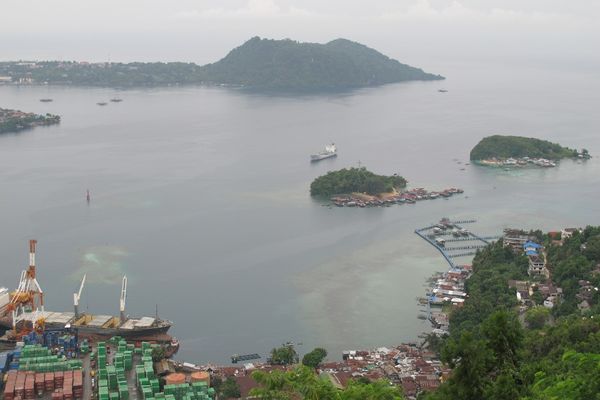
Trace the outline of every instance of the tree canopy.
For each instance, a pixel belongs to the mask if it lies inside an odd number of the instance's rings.
[[[313,369],[305,366],[299,366],[291,371],[283,371],[275,370],[270,372],[260,371],[253,372],[252,377],[260,386],[251,390],[251,395],[264,400],[290,400],[294,399],[315,400],[403,400],[402,392],[396,387],[390,385],[387,381],[365,382],[356,380],[350,382],[345,390],[338,390],[327,377],[322,377],[315,374]]]
[[[316,348],[303,356],[302,364],[309,367],[315,368],[324,360],[327,355],[327,351],[323,348]]]
[[[310,190],[312,196],[330,196],[334,194],[349,194],[355,192],[365,193],[375,195],[386,192],[391,192],[395,189],[400,189],[406,187],[407,181],[403,177],[396,174],[391,176],[377,175],[363,167],[358,168],[343,169],[336,171],[331,171],[324,175],[317,178],[311,183]]]
[[[525,257],[514,253],[499,242],[479,251],[473,262],[473,275],[465,283],[469,296],[462,307],[451,312],[450,319],[450,335],[441,346],[442,360],[453,368],[451,376],[437,391],[423,396],[428,400],[480,399],[503,400],[567,400],[599,399],[600,337],[600,297],[596,294],[589,299],[591,310],[583,313],[575,307],[581,281],[600,286],[600,275],[593,272],[598,261],[594,252],[586,253],[588,248],[594,248],[600,228],[588,226],[582,233],[576,232],[560,245],[553,244],[548,236],[540,237],[546,246],[553,283],[563,288],[563,302],[551,311],[541,306],[533,306],[522,316],[518,316],[515,290],[508,288],[508,279],[529,279],[526,274],[527,262]]]
[[[57,124],[60,122],[60,116],[49,114],[44,115],[31,113],[25,113],[21,111],[5,109],[0,108],[0,134],[5,133],[13,133],[32,128],[36,126],[41,126]]]
[[[285,344],[280,347],[272,349],[270,359],[271,364],[276,365],[288,365],[297,363],[299,361],[299,357],[293,345],[291,344]]]
[[[273,40],[254,37],[232,51],[224,58],[216,63],[205,66],[202,71],[209,81],[253,87],[273,89],[298,89],[305,90],[340,89],[374,85],[411,80],[435,80],[443,77],[426,73],[420,69],[400,63],[364,45],[344,39],[337,39],[325,44],[303,43],[287,39],[283,40]]]
[[[493,135],[482,139],[471,151],[470,155],[470,159],[476,161],[494,158],[504,159],[509,158],[521,158],[525,157],[536,158],[543,158],[556,160],[564,158],[577,157],[578,154],[576,150],[567,148],[555,143],[540,139],[515,136]]]

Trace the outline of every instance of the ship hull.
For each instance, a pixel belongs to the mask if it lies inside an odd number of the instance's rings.
[[[331,154],[321,154],[311,155],[311,162],[314,162],[329,158],[336,157],[337,155],[337,153],[333,153]]]
[[[159,334],[166,334],[171,327],[171,323],[166,323],[158,326],[154,326],[132,329],[110,328],[93,327],[82,325],[71,325],[70,329],[75,330],[82,334],[105,337],[120,336],[124,338],[131,338],[149,336]],[[12,321],[5,317],[0,319],[0,330],[11,329],[12,327]],[[44,326],[48,329],[65,329],[65,324],[56,324],[48,323]]]
[[[107,337],[118,336],[125,338],[132,338],[167,333],[170,328],[170,325],[163,326],[151,327],[140,329],[130,329],[108,328],[100,328],[84,326],[72,326],[72,329],[76,329],[78,333],[84,335],[103,336]]]

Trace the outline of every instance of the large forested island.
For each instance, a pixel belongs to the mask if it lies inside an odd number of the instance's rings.
[[[586,149],[580,153],[576,150],[561,146],[561,145],[540,139],[517,136],[494,135],[483,139],[471,150],[470,157],[472,161],[519,159],[543,159],[556,161],[566,158],[585,158],[590,157]]]
[[[303,43],[291,40],[271,40],[254,37],[232,51],[220,61],[202,66],[192,63],[94,63],[50,61],[44,62],[0,62],[0,75],[10,78],[11,82],[21,84],[53,84],[122,87],[201,84],[232,85],[248,88],[279,90],[326,90],[356,88],[412,80],[433,80],[444,79],[439,75],[433,75],[390,58],[364,45],[344,39],[337,39],[325,44]]]
[[[60,116],[49,114],[42,115],[33,113],[29,113],[17,110],[13,110],[0,108],[0,134],[5,133],[17,132],[39,126],[46,126],[60,123]]]
[[[318,177],[311,183],[310,192],[312,196],[329,196],[337,194],[365,193],[371,195],[377,195],[383,193],[389,193],[406,187],[407,181],[403,177],[396,174],[389,176],[379,175],[367,170],[364,166],[359,168],[352,168],[329,172],[325,175]]]
[[[369,86],[412,80],[431,80],[444,79],[440,76],[427,73],[420,69],[403,64],[361,44],[344,39],[333,40],[325,44],[305,43],[289,40],[271,40],[255,37],[233,50],[224,58],[216,63],[204,66],[204,71],[208,81],[254,87],[280,89],[338,89]]]

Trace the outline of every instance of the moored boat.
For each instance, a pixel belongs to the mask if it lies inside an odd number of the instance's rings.
[[[332,145],[327,145],[324,150],[318,153],[314,154],[311,155],[311,160],[312,162],[319,161],[324,159],[333,157],[337,156],[337,149],[334,143],[330,144]]]
[[[35,255],[35,249],[36,241],[32,240],[30,244],[30,265],[28,269],[22,272],[19,284],[14,292],[10,292],[5,288],[0,288],[0,327],[13,329],[18,338],[20,333],[27,333],[33,330],[40,331],[47,329],[59,330],[66,329],[75,330],[82,334],[104,337],[120,336],[131,339],[153,335],[166,334],[172,325],[172,321],[162,320],[158,316],[133,318],[125,315],[125,306],[127,290],[127,277],[123,276],[121,291],[119,316],[103,315],[95,315],[79,312],[79,302],[86,278],[84,274],[78,293],[73,294],[74,304],[74,312],[56,312],[45,310],[44,305],[44,294],[36,278]]]

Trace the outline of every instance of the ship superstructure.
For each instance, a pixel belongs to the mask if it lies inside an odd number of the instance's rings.
[[[333,142],[332,144],[325,146],[324,150],[318,153],[314,154],[311,155],[311,162],[318,161],[328,158],[337,156],[337,150],[336,146]]]

